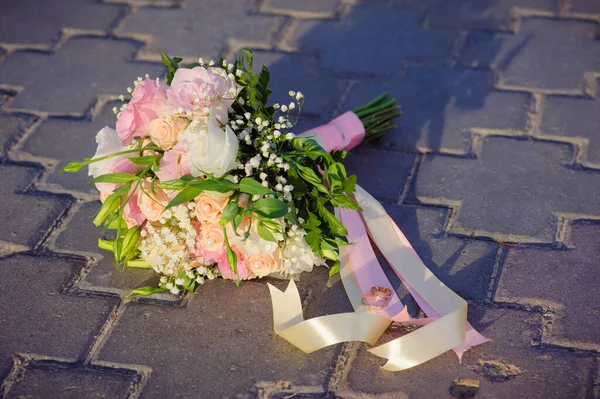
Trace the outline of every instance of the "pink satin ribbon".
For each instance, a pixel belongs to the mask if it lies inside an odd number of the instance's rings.
[[[439,315],[406,281],[401,274],[395,271],[401,281],[413,297],[419,306],[428,317],[419,319],[411,318],[386,276],[376,257],[368,237],[368,231],[360,212],[347,209],[339,209],[340,219],[348,230],[348,240],[354,243],[349,251],[349,255],[354,277],[363,295],[368,294],[372,286],[381,286],[391,288],[393,293],[387,306],[376,313],[389,318],[394,321],[423,326],[428,324],[438,319]],[[303,137],[315,137],[322,146],[329,152],[337,150],[351,150],[361,143],[365,135],[365,131],[361,121],[354,113],[349,111],[338,117],[327,124],[320,126],[302,134]],[[467,322],[465,340],[461,345],[452,348],[461,361],[464,352],[474,346],[490,340],[483,336]],[[390,218],[392,224],[402,244],[417,254],[403,233]]]

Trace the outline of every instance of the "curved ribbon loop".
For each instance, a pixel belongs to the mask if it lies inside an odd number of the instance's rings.
[[[460,358],[466,349],[489,340],[476,331],[467,321],[467,303],[445,285],[425,266],[404,235],[378,201],[357,185],[356,200],[363,210],[362,214],[356,211],[347,209],[336,209],[336,215],[349,231],[348,238],[354,245],[340,247],[340,275],[347,295],[355,311],[304,320],[300,298],[295,284],[292,279],[284,293],[269,284],[272,300],[275,332],[305,352],[309,353],[330,345],[350,341],[362,341],[374,345],[392,321],[424,326],[415,331],[369,350],[373,354],[388,359],[383,369],[391,371],[405,370],[427,361],[451,349],[455,351]],[[328,151],[336,149],[351,149],[363,140],[364,130],[359,118],[349,111],[328,124],[317,128],[300,136],[316,138]],[[412,319],[396,294],[376,258],[369,241],[369,235],[405,286],[428,317],[424,319]],[[387,305],[382,309],[372,310],[362,304],[362,298],[374,285],[392,289],[393,293]]]

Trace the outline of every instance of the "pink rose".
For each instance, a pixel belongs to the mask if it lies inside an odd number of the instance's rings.
[[[172,149],[165,152],[159,164],[159,169],[156,173],[156,176],[162,181],[178,179],[182,176],[191,173],[186,163],[187,151],[177,143]]]
[[[255,255],[249,256],[246,260],[246,267],[254,274],[259,277],[263,277],[275,272],[279,271],[281,268],[281,258],[279,250],[271,254],[266,254],[260,253]]]
[[[168,86],[158,80],[146,79],[140,82],[132,93],[132,98],[129,102],[124,110],[120,112],[117,119],[116,128],[118,134],[123,144],[128,145],[131,141],[133,137],[144,137],[149,135],[149,126],[151,122],[161,116],[166,109],[166,101],[167,97],[166,93]]]
[[[178,135],[187,126],[187,122],[183,118],[173,117],[161,117],[150,122],[149,127],[149,135],[154,142],[163,149],[168,150],[176,144]]]
[[[127,204],[125,204],[123,211],[123,218],[129,229],[130,228],[141,225],[146,219],[145,215],[142,213],[140,208],[138,204],[138,196],[140,193],[138,188],[135,193],[131,197]]]
[[[227,122],[227,110],[233,103],[241,89],[227,74],[223,69],[217,68],[206,68],[198,66],[192,69],[182,68],[177,69],[167,93],[169,107],[173,110],[177,110],[181,108],[188,116],[199,117],[209,116],[210,108],[215,108],[217,119],[222,123]]]
[[[150,181],[143,181],[143,189],[138,192],[137,204],[141,212],[149,221],[158,221],[162,215],[169,200],[166,193],[155,185],[153,193]]]
[[[202,223],[214,223],[218,222],[226,205],[227,205],[229,198],[223,195],[211,195],[212,193],[202,192],[196,199],[196,218]],[[221,194],[219,193],[213,193],[216,194]]]
[[[219,270],[223,278],[230,279],[237,279],[246,280],[251,279],[256,277],[246,266],[247,262],[244,256],[238,248],[232,245],[232,250],[236,253],[237,257],[237,276],[233,274],[233,272],[227,260],[226,251],[222,256],[217,262]]]

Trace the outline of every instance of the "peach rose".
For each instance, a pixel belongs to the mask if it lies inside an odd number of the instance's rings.
[[[200,226],[196,240],[196,250],[193,254],[199,257],[203,257],[208,263],[215,263],[222,257],[225,252],[225,246],[223,228],[217,223],[205,223]]]
[[[150,221],[157,221],[161,216],[165,209],[165,208],[169,201],[166,193],[155,185],[153,193],[150,181],[144,181],[143,186],[144,190],[138,193],[137,204],[142,214]]]
[[[209,223],[218,222],[222,214],[223,210],[227,204],[229,198],[219,193],[213,193],[218,195],[209,194],[203,191],[196,199],[196,216],[199,221],[203,223]]]
[[[258,254],[251,256],[246,259],[246,267],[258,277],[263,277],[275,272],[279,271],[281,268],[281,258],[278,250],[271,254]]]
[[[163,149],[168,150],[176,144],[178,135],[186,127],[186,123],[183,118],[173,117],[161,117],[150,122],[149,127],[149,134],[153,141]]]

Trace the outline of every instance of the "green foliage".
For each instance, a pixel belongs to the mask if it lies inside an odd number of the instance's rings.
[[[279,199],[273,198],[262,198],[257,201],[252,205],[250,209],[255,212],[261,215],[272,219],[281,217],[285,216],[288,212],[288,208],[287,204],[283,201]]]

